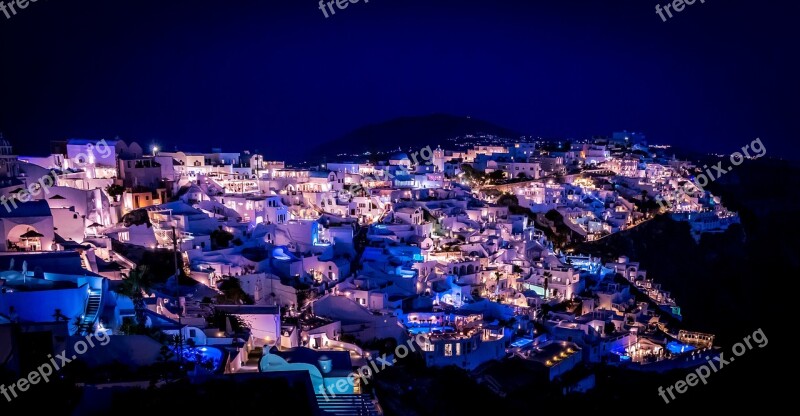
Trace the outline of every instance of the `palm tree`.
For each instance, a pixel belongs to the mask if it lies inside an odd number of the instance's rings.
[[[71,325],[76,334],[78,331],[80,331],[83,321],[82,316],[78,315],[72,319]]]
[[[61,309],[57,308],[54,311],[54,312],[53,316],[56,322],[62,321],[66,321],[70,318],[63,314]]]
[[[548,295],[549,279],[552,277],[552,273],[548,271],[543,272],[544,280],[544,291],[545,299]]]
[[[494,295],[497,296],[498,296],[500,280],[502,279],[503,275],[503,273],[498,271],[494,273],[495,275],[495,281],[496,279],[495,286]]]
[[[145,295],[151,295],[154,282],[152,274],[150,274],[146,266],[138,266],[131,270],[127,275],[123,274],[123,278],[122,283],[117,290],[117,292],[130,298],[133,302],[135,311],[137,324],[144,327],[145,319],[144,315],[145,307],[144,299]]]
[[[70,324],[76,334],[84,333],[87,334],[92,334],[96,332],[97,325],[96,323],[88,324],[84,324],[84,320],[82,315],[76,315],[72,320]]]

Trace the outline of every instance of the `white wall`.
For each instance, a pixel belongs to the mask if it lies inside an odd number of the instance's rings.
[[[239,314],[238,316],[249,326],[254,344],[257,346],[262,346],[266,344],[268,339],[268,343],[274,343],[279,340],[280,332],[280,315],[262,314]]]

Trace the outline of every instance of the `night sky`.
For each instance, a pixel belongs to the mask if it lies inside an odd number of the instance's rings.
[[[798,158],[798,26],[799,5],[792,1],[698,0],[664,23],[655,12],[656,0],[569,1],[363,0],[325,19],[315,0],[255,1],[180,1],[38,0],[8,19],[0,13],[0,128],[19,154],[47,153],[49,141],[71,137],[136,139],[140,144],[200,151],[216,146],[228,151],[257,148],[271,159],[300,157],[309,147],[341,136],[357,127],[401,116],[440,113],[471,116],[529,134],[551,137],[585,137],[625,129],[645,132],[651,143],[669,143],[702,151],[732,152],[760,136],[769,156]]]

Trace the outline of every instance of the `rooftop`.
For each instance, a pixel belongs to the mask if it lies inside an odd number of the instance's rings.
[[[12,218],[35,217],[47,217],[52,216],[48,203],[44,200],[38,200],[26,202],[22,202],[15,198],[13,201],[8,202],[8,206],[3,206],[7,209],[0,209],[0,218]]]

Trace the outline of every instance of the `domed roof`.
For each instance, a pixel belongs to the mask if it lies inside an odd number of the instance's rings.
[[[403,152],[397,152],[391,156],[389,160],[410,160],[408,156]]]

